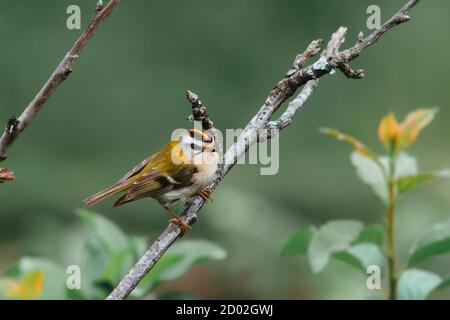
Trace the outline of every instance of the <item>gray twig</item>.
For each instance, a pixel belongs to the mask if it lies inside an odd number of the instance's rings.
[[[344,41],[347,28],[341,27],[335,32],[321,56],[314,64],[304,67],[306,60],[316,55],[319,51],[322,40],[313,41],[304,53],[297,55],[292,66],[285,77],[275,87],[268,96],[264,104],[257,113],[250,121],[236,142],[225,154],[223,170],[218,174],[214,182],[209,186],[212,191],[224,176],[231,170],[238,160],[250,147],[263,139],[270,138],[291,123],[294,116],[309,98],[317,87],[318,79],[324,75],[332,72],[336,69],[341,70],[347,77],[360,79],[364,76],[362,70],[354,71],[348,63],[358,57],[362,51],[379,40],[381,36],[398,24],[408,21],[409,17],[405,14],[420,0],[411,0],[390,19],[366,38],[360,33],[358,40],[354,46],[342,52],[338,50]],[[109,300],[122,300],[126,298],[153,267],[168,249],[181,235],[181,231],[178,226],[169,225],[136,264],[121,281],[108,297]],[[204,204],[203,200],[199,197],[194,197],[187,204],[182,214],[183,219],[189,224],[193,224],[197,219],[197,214]],[[275,111],[302,86],[304,86],[300,93],[289,105],[277,121],[270,121]]]
[[[213,128],[213,123],[209,118],[207,108],[203,104],[199,98],[198,95],[188,90],[186,93],[186,97],[189,102],[191,103],[192,107],[192,116],[193,120],[198,121],[200,121],[204,130],[209,130]]]
[[[9,148],[20,134],[31,122],[55,90],[72,72],[72,68],[79,56],[80,52],[101,24],[110,14],[115,7],[119,4],[120,0],[111,0],[105,7],[101,1],[97,4],[95,12],[89,24],[67,53],[44,85],[18,118],[13,117],[9,120],[4,132],[0,139],[0,161],[7,159],[7,152]],[[12,120],[14,120],[14,125],[10,125]]]

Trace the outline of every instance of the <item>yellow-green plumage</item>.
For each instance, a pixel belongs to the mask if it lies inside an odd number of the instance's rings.
[[[113,195],[124,192],[126,193],[115,202],[114,206],[118,206],[132,201],[147,197],[153,198],[159,201],[165,207],[183,198],[192,196],[211,181],[216,170],[219,159],[214,147],[212,140],[206,143],[202,141],[202,150],[201,155],[208,161],[197,164],[189,155],[189,151],[194,152],[190,149],[190,145],[195,151],[194,145],[199,143],[194,139],[193,129],[178,140],[171,141],[158,152],[138,165],[112,186],[93,195],[84,200],[86,205],[90,206]]]

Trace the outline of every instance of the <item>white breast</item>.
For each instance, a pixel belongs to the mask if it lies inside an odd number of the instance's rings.
[[[160,196],[158,200],[168,205],[172,204],[180,200],[185,200],[195,195],[199,191],[209,185],[213,180],[218,169],[219,157],[218,153],[206,152],[202,154],[203,158],[201,163],[197,164],[198,171],[193,175],[192,180],[192,185],[182,188],[170,191]]]
[[[219,160],[219,156],[217,152],[212,153],[210,152],[206,152],[202,154],[203,156],[202,163],[198,165],[198,172],[194,174],[193,180],[194,184],[198,186],[198,190],[197,191],[205,187],[211,183],[217,171],[218,167]]]

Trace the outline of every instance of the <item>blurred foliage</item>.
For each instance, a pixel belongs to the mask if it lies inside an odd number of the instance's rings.
[[[123,1],[96,33],[82,53],[69,78],[46,103],[43,110],[12,147],[7,160],[2,165],[16,172],[17,180],[0,185],[0,268],[4,268],[24,255],[49,257],[62,267],[78,262],[88,233],[71,210],[82,205],[82,199],[117,180],[130,168],[165,144],[174,128],[186,127],[190,107],[184,97],[185,90],[190,89],[200,94],[217,128],[242,128],[262,104],[267,94],[290,66],[294,57],[316,38],[327,39],[341,24],[349,28],[345,47],[354,43],[360,30],[366,33],[367,6],[380,4],[382,20],[386,20],[405,1],[371,0],[309,1],[303,0],[233,0],[228,2],[197,0],[185,1]],[[362,298],[372,295],[365,287],[366,275],[356,273],[333,258],[320,275],[313,277],[306,261],[300,259],[279,259],[279,249],[288,236],[302,226],[321,225],[330,219],[361,220],[368,226],[378,222],[382,213],[379,205],[355,179],[347,179],[354,172],[340,146],[315,133],[319,125],[344,128],[369,143],[374,143],[376,126],[373,120],[395,108],[396,114],[404,114],[413,107],[440,105],[440,119],[423,134],[428,143],[412,145],[411,152],[427,155],[420,164],[424,168],[447,167],[450,162],[449,135],[449,63],[450,43],[448,39],[450,3],[446,0],[422,1],[411,13],[411,21],[394,29],[352,63],[355,68],[365,68],[366,78],[352,82],[339,73],[322,79],[318,89],[292,124],[280,137],[280,172],[274,176],[260,176],[258,166],[237,165],[214,193],[215,202],[204,208],[193,231],[184,236],[210,239],[226,248],[229,257],[225,262],[192,269],[188,275],[174,282],[170,290],[188,291],[205,298]],[[37,92],[81,32],[65,28],[66,7],[78,3],[82,11],[82,26],[86,27],[96,0],[20,1],[0,0],[0,37],[3,43],[0,62],[0,125],[13,115],[18,115]],[[425,227],[448,218],[450,207],[447,183],[437,181],[424,189],[411,191],[413,196],[404,199],[398,208],[398,247],[400,263],[406,263],[408,250]],[[96,208],[128,233],[155,239],[166,225],[166,215],[156,202],[142,200],[114,210],[108,202]],[[424,262],[426,268],[444,274],[450,267],[450,259],[435,257]],[[449,290],[432,294],[436,298],[450,298]]]
[[[379,247],[384,246],[384,230],[377,225],[369,226],[365,228],[360,221],[344,220],[335,220],[325,224],[318,229],[314,228],[306,229],[298,231],[285,245],[282,251],[283,255],[303,254],[307,254],[312,268],[313,272],[317,273],[323,270],[328,263],[331,257],[349,264],[359,269],[365,273],[369,265],[378,265],[382,266],[384,263]],[[310,235],[305,236],[306,232]]]
[[[365,273],[371,274],[370,266],[378,266],[383,277],[387,272],[390,276],[385,285],[389,289],[391,299],[425,299],[435,289],[442,289],[449,285],[450,281],[445,281],[438,275],[425,270],[410,268],[402,271],[398,278],[396,269],[395,247],[393,227],[395,217],[394,213],[398,195],[403,194],[422,183],[438,177],[449,177],[447,168],[434,174],[419,172],[416,159],[404,152],[418,137],[420,133],[435,117],[438,109],[419,109],[408,114],[402,123],[397,122],[395,115],[391,112],[381,120],[378,130],[378,137],[388,154],[387,156],[379,156],[358,139],[334,129],[323,128],[320,131],[350,144],[354,150],[351,159],[359,177],[364,183],[370,186],[373,192],[386,207],[386,230],[378,224],[364,228],[362,221],[340,220],[330,221],[318,228],[312,227],[298,231],[285,245],[281,252],[285,255],[307,254],[313,272],[318,273],[325,268],[331,257],[353,266]],[[433,225],[427,233],[417,240],[409,252],[407,268],[433,256],[450,252],[450,234],[449,221]],[[392,285],[392,279],[398,280],[398,285]],[[386,290],[380,286],[381,291],[386,295]],[[386,233],[388,241],[384,241]]]
[[[12,299],[27,300],[35,300],[40,298],[42,292],[44,281],[44,273],[41,271],[34,271],[30,272],[24,272],[21,280],[5,279],[1,280],[0,287],[2,292],[1,296]]]
[[[23,257],[4,272],[4,277],[0,279],[0,296],[11,299],[105,299],[112,290],[146,250],[146,239],[126,236],[121,229],[104,217],[85,210],[78,210],[78,214],[89,229],[90,233],[81,252],[81,257],[78,265],[68,266],[66,270],[48,258]],[[188,240],[172,246],[152,271],[147,275],[129,297],[134,298],[168,299],[173,298],[193,298],[192,294],[179,292],[163,292],[157,294],[153,292],[160,284],[172,281],[182,276],[194,265],[204,262],[224,259],[226,255],[225,251],[217,245],[205,240]]]

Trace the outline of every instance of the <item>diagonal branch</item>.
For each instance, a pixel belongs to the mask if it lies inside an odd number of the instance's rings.
[[[309,98],[317,87],[319,78],[339,68],[348,78],[362,78],[364,75],[362,70],[353,70],[348,63],[358,57],[363,50],[377,42],[384,34],[395,26],[409,20],[407,13],[420,0],[409,0],[398,12],[378,29],[365,38],[360,34],[358,41],[354,46],[342,52],[338,50],[344,41],[347,28],[341,27],[335,32],[321,56],[314,64],[304,67],[306,60],[318,54],[322,40],[313,41],[304,53],[297,55],[292,66],[286,75],[269,94],[264,104],[250,121],[236,142],[225,154],[223,170],[218,174],[214,182],[209,186],[212,191],[221,180],[233,167],[241,156],[253,145],[264,139],[270,138],[289,125],[295,115]],[[153,267],[173,243],[182,235],[178,226],[169,225],[122,280],[108,297],[109,300],[122,300],[126,298]],[[197,214],[204,204],[200,197],[193,197],[183,210],[182,217],[191,226],[197,219]],[[277,121],[270,121],[275,111],[302,86],[304,86],[300,93],[288,106]]]
[[[95,13],[87,27],[76,41],[44,85],[28,105],[20,116],[16,119],[14,116],[9,119],[4,132],[0,139],[0,161],[7,159],[7,152],[9,148],[20,134],[31,122],[55,90],[70,74],[73,66],[78,58],[81,51],[98,28],[109,15],[115,7],[119,4],[120,0],[110,0],[105,7],[100,0],[95,9]]]

